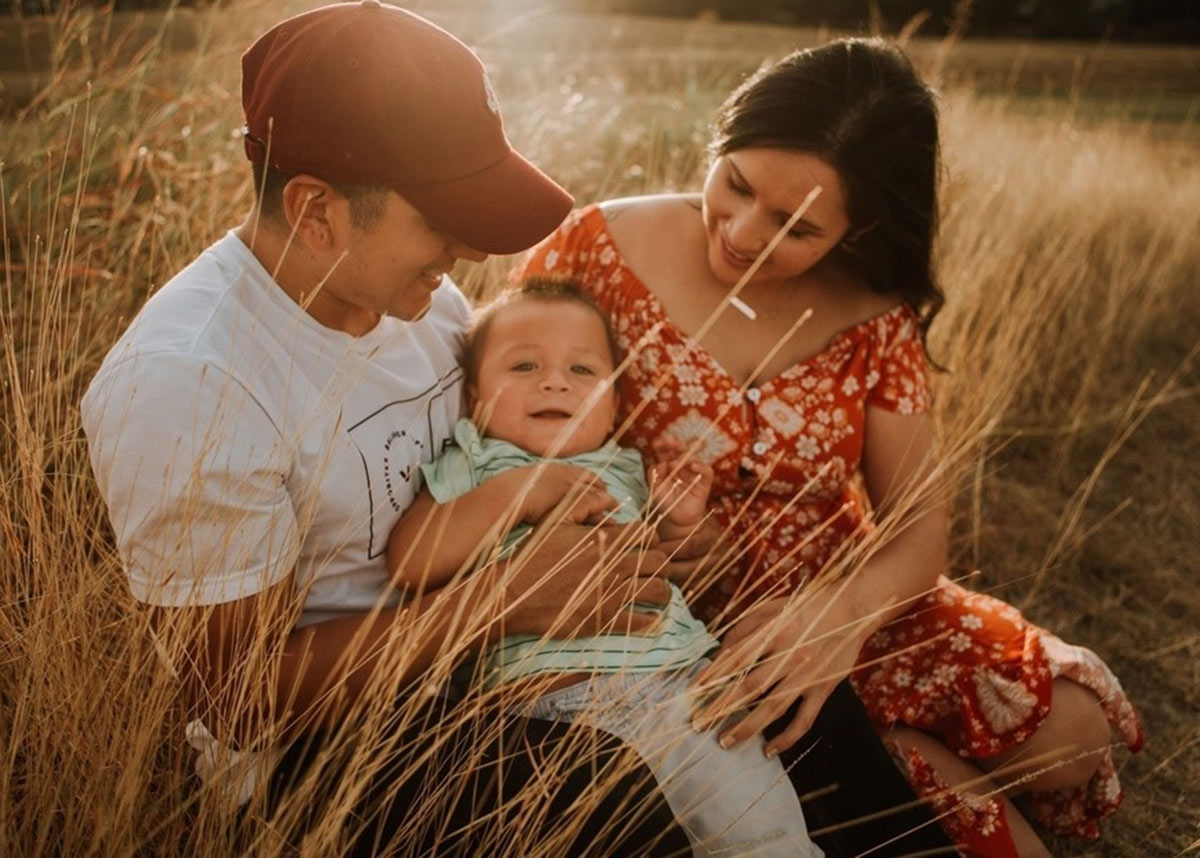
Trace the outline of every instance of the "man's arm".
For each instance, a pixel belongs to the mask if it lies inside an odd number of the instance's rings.
[[[417,597],[401,607],[348,615],[297,629],[289,629],[298,606],[290,579],[256,595],[216,606],[155,609],[155,629],[181,674],[197,713],[216,735],[230,737],[242,747],[252,747],[258,737],[293,736],[323,725],[337,724],[377,683],[390,701],[398,691],[422,678],[437,683],[468,651],[475,651],[504,634],[590,634],[618,630],[636,633],[649,630],[657,620],[653,613],[633,610],[633,602],[662,606],[670,599],[666,581],[652,576],[666,560],[657,550],[604,551],[621,538],[595,539],[596,528],[560,524],[535,531],[528,546],[510,562],[490,565],[458,583]]]
[[[487,480],[475,488],[445,503],[438,503],[427,489],[421,491],[393,528],[389,538],[387,562],[393,581],[410,593],[419,594],[445,585],[457,573],[475,563],[483,553],[500,541],[506,532],[519,523],[538,524],[554,509],[565,520],[582,523],[594,515],[617,506],[594,473],[574,466],[548,462],[512,469]]]
[[[613,624],[646,629],[655,619],[631,611],[632,601],[665,604],[669,594],[664,581],[638,576],[639,560],[652,572],[662,566],[661,553],[610,552],[604,564],[592,529],[567,526],[537,529],[510,563],[492,565],[396,608],[351,614],[296,630],[306,591],[294,582],[302,528],[286,485],[287,447],[255,398],[226,373],[185,356],[157,355],[122,365],[95,380],[81,408],[96,478],[106,501],[134,596],[153,608],[157,639],[187,688],[189,702],[217,737],[248,747],[337,721],[375,685],[387,700],[404,685],[448,675],[455,660],[499,634],[499,619],[507,631],[540,634],[555,625],[561,605],[572,604],[558,624],[565,634],[586,634]]]

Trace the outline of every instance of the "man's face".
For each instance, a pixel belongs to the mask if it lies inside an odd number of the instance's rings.
[[[374,328],[383,314],[410,321],[420,318],[430,306],[431,295],[458,258],[482,261],[487,255],[467,247],[430,225],[420,213],[397,193],[388,191],[382,215],[367,228],[350,225],[340,256],[308,310],[324,325],[360,336]],[[348,201],[343,208],[344,217],[349,218]]]
[[[604,324],[594,309],[574,301],[525,299],[518,299],[498,310],[487,329],[476,381],[471,392],[482,416],[483,434],[511,443],[538,456],[564,457],[600,448],[612,431],[616,412],[616,395],[612,386],[613,360]]]

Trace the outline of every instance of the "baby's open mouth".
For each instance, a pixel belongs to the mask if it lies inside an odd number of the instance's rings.
[[[537,419],[566,419],[574,416],[567,411],[556,409],[546,409],[540,411],[534,412],[531,416]]]

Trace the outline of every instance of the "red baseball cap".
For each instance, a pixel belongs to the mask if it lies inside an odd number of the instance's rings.
[[[472,248],[489,253],[512,253],[529,247],[556,228],[574,203],[565,191],[512,148],[505,135],[497,100],[479,58],[457,38],[421,17],[378,0],[324,6],[282,21],[260,37],[242,56],[246,154],[254,163],[268,163],[286,175],[309,174],[336,184],[381,185],[394,189],[436,226]]]

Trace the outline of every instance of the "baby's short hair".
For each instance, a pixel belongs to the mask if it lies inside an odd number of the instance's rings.
[[[512,288],[501,293],[493,300],[476,311],[467,334],[463,363],[467,385],[472,385],[477,381],[479,367],[489,328],[493,319],[502,308],[520,300],[532,300],[548,303],[555,302],[580,304],[592,310],[603,325],[613,366],[617,366],[621,360],[621,351],[614,331],[608,317],[589,293],[585,291],[579,282],[570,278],[545,275],[532,275],[521,280]]]

